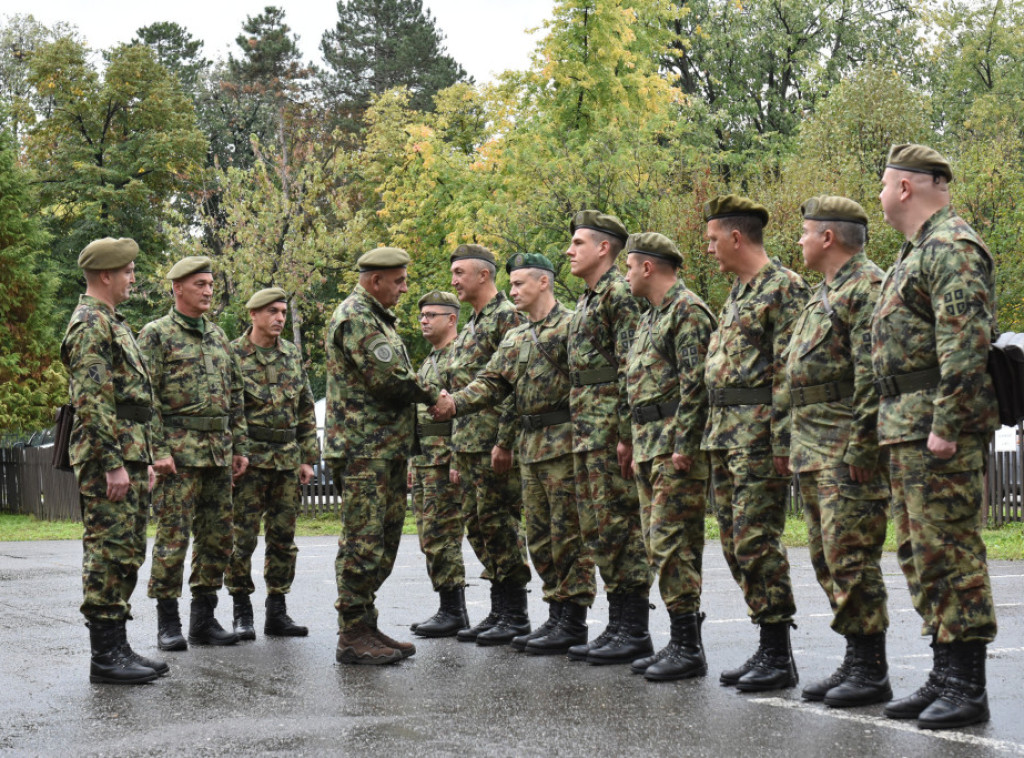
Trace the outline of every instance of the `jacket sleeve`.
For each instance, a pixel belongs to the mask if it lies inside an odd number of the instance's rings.
[[[100,318],[94,316],[89,323],[77,323],[66,335],[62,348],[65,363],[71,376],[70,393],[82,434],[90,451],[98,451],[98,457],[105,471],[112,471],[124,466],[118,436],[113,371],[113,334]]]
[[[854,372],[854,391],[850,434],[843,460],[846,464],[868,469],[876,468],[878,461],[879,450],[877,432],[877,419],[879,399],[874,382],[871,354],[871,317],[880,291],[880,281],[865,279],[861,286],[851,299],[848,330],[850,342],[850,351]]]
[[[788,457],[790,452],[790,400],[786,378],[786,365],[793,328],[810,294],[808,286],[797,275],[788,273],[786,284],[778,288],[773,308],[772,341],[773,358],[771,435],[772,455],[778,457]]]
[[[708,394],[704,379],[704,370],[710,336],[715,327],[714,319],[695,303],[683,305],[687,310],[684,322],[676,331],[675,351],[678,371],[680,400],[675,419],[676,438],[673,452],[693,458],[698,455],[708,413]]]
[[[139,349],[150,375],[155,401],[153,408],[153,415],[150,422],[150,429],[152,440],[154,461],[159,461],[172,456],[166,440],[162,418],[162,407],[163,387],[165,374],[163,346],[159,330],[151,323],[144,326],[137,339]]]
[[[439,394],[431,385],[419,378],[402,355],[398,354],[383,331],[369,322],[347,320],[341,323],[334,333],[335,344],[363,381],[368,392],[377,399],[397,406],[418,403],[433,404]]]

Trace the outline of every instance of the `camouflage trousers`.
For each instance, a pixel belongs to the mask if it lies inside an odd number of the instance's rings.
[[[374,605],[377,592],[393,569],[403,528],[407,499],[407,462],[405,458],[387,459],[353,458],[338,462],[332,461],[332,475],[342,497],[341,520],[342,526],[335,566],[338,597],[335,606],[338,612],[339,628],[344,632],[363,620],[375,625],[377,611]]]
[[[176,598],[181,597],[185,558],[189,544],[190,536],[194,535],[189,583],[192,594],[216,593],[220,589],[232,549],[232,491],[230,467],[193,467],[179,466],[176,474],[158,477],[153,493],[153,508],[158,524],[153,550],[151,576],[148,588],[149,598]]]
[[[594,565],[593,557],[583,543],[573,481],[573,460],[571,452],[553,459],[522,465],[522,480],[528,548],[534,567],[542,580],[544,602],[572,603],[588,607],[593,604],[595,592]]]
[[[138,572],[145,559],[146,545],[146,527],[149,504],[148,481],[148,464],[135,462],[125,462],[131,485],[125,499],[114,503],[107,498],[106,473],[98,461],[89,460],[75,467],[81,501],[83,521],[83,601],[80,611],[88,619],[120,621],[131,617],[130,598],[136,586]]]
[[[923,620],[922,635],[935,637],[940,645],[957,641],[993,641],[996,635],[997,626],[986,559],[986,549],[980,535],[980,510],[982,501],[985,440],[976,436],[963,436],[957,439],[958,451],[951,460],[941,461],[928,451],[925,439],[889,446],[892,487],[892,514],[896,530],[897,557],[908,584],[914,606]]]
[[[862,484],[851,481],[848,464],[798,474],[800,494],[807,526],[811,560],[819,584],[825,592],[833,612],[832,629],[843,636],[879,634],[888,629],[887,594],[880,564],[886,532],[889,491],[889,478],[887,468],[873,482]]]
[[[741,588],[753,624],[772,624],[792,621],[795,609],[788,558],[781,537],[784,528],[790,478],[776,475],[770,450],[727,449],[710,451],[714,505],[724,556],[734,579]]]
[[[525,586],[532,576],[527,563],[521,521],[522,516],[521,483],[517,464],[508,474],[499,475],[492,469],[490,453],[456,453],[454,466],[460,473],[462,496],[462,513],[468,540],[485,569],[485,577],[494,582],[508,581],[517,586]]]
[[[590,549],[608,594],[624,594],[648,596],[652,579],[643,539],[639,501],[635,483],[622,477],[615,449],[574,453],[574,475],[581,529],[585,543]]]
[[[707,467],[695,465],[694,475],[674,469],[671,454],[636,463],[636,480],[640,503],[644,540],[652,570],[658,574],[660,594],[670,614],[685,614],[699,611],[702,585],[702,561],[708,488]]]
[[[445,589],[457,588],[465,586],[465,569],[462,554],[463,525],[461,510],[461,488],[451,483],[449,478],[450,466],[445,464],[436,466],[413,466],[413,479],[412,502],[416,521],[420,548],[426,558],[427,572],[435,592]]]
[[[265,528],[264,578],[267,594],[288,594],[294,579],[298,549],[294,540],[298,507],[301,496],[298,471],[257,468],[249,468],[236,485],[233,497],[233,548],[225,575],[225,585],[231,594],[252,594],[255,590],[252,574],[251,557],[257,545],[261,519]]]

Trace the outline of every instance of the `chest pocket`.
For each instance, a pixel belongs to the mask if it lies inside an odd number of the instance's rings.
[[[802,338],[799,344],[798,357],[805,357],[817,351],[820,346],[828,344],[836,336],[832,319],[824,310],[823,306],[818,304],[812,313],[806,314],[810,317],[805,322],[802,331]],[[812,330],[807,329],[810,325]],[[806,323],[811,320],[811,324]]]
[[[184,388],[194,389],[197,384],[198,375],[197,367],[203,363],[203,355],[199,346],[190,344],[178,348],[167,354],[165,358],[165,369],[164,386],[170,386],[174,385]]]
[[[148,380],[148,374],[145,368],[136,344],[133,338],[125,331],[118,330],[114,335],[116,344],[123,357],[123,363],[128,369],[144,379]]]
[[[728,354],[733,355],[751,352],[760,353],[763,345],[770,343],[765,334],[762,326],[751,309],[746,309],[735,303],[729,306],[721,331],[725,350]]]

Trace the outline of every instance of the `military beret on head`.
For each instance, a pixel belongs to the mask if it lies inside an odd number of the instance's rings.
[[[462,244],[457,247],[450,257],[450,263],[466,259],[476,259],[485,261],[497,267],[497,262],[492,252],[487,248],[483,246],[475,244]]]
[[[574,233],[578,229],[590,229],[616,237],[625,242],[629,235],[625,226],[618,217],[595,210],[583,210],[576,213],[570,223],[570,234]]]
[[[445,291],[434,290],[424,295],[419,299],[418,304],[420,311],[426,306],[436,306],[452,308],[458,310],[460,307],[460,303],[456,295]]]
[[[287,302],[288,298],[287,293],[281,288],[274,287],[263,289],[254,293],[246,304],[247,310],[254,310],[262,308],[273,303],[283,301]]]
[[[411,260],[410,256],[404,249],[391,247],[380,247],[367,252],[358,259],[357,264],[359,272],[365,272],[407,267]]]
[[[800,208],[804,219],[816,221],[836,221],[858,223],[867,226],[869,221],[866,212],[860,204],[850,199],[840,196],[823,195],[810,198],[802,204]]]
[[[510,273],[515,270],[527,268],[542,269],[549,271],[553,274],[556,272],[554,266],[548,258],[542,254],[536,253],[516,253],[507,262],[505,267],[507,272]]]
[[[705,203],[704,208],[704,215],[705,221],[724,218],[747,216],[759,218],[763,226],[767,226],[769,219],[769,214],[765,207],[747,198],[734,194],[719,196]]]
[[[683,263],[683,256],[674,242],[662,234],[654,232],[646,232],[644,233],[635,233],[629,236],[625,247],[627,254],[633,253],[650,256],[666,260],[677,267]]]
[[[892,147],[887,158],[886,167],[894,169],[945,177],[947,181],[953,181],[953,174],[949,162],[938,152],[927,146],[915,144],[900,144]]]
[[[114,239],[107,237],[90,242],[81,252],[78,259],[78,266],[83,269],[100,271],[118,269],[122,268],[135,260],[139,250],[137,243],[129,238]]]
[[[209,257],[202,256],[190,256],[182,259],[175,264],[166,275],[166,278],[173,281],[184,278],[191,275],[201,273],[212,273],[212,263]]]

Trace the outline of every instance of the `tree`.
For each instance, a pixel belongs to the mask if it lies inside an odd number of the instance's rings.
[[[176,76],[184,93],[193,99],[197,95],[202,75],[211,65],[210,61],[202,57],[203,41],[194,39],[186,29],[174,22],[159,22],[138,29],[132,43],[144,45],[152,49],[157,61]]]

